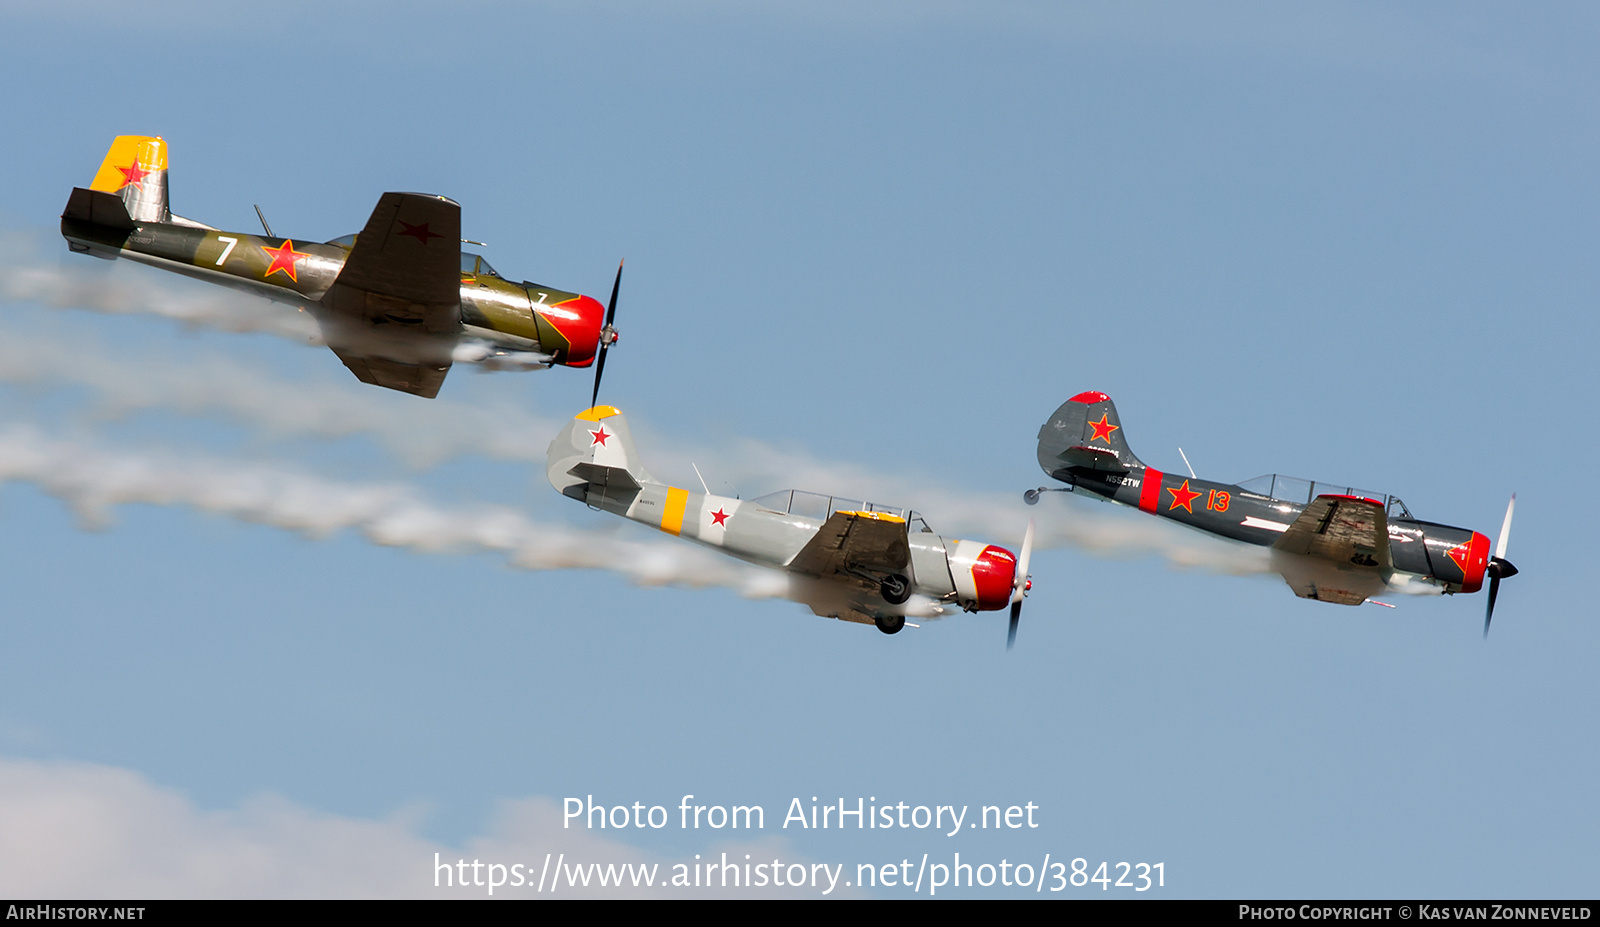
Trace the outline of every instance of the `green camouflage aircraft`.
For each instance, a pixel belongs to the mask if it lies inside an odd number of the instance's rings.
[[[361,381],[433,399],[454,362],[476,363],[492,369],[540,369],[555,365],[596,368],[596,394],[606,354],[618,336],[613,325],[621,266],[606,309],[589,296],[502,278],[481,256],[460,251],[460,205],[440,195],[385,192],[361,232],[319,244],[274,237],[263,218],[264,235],[223,231],[173,214],[169,208],[166,143],[160,137],[120,136],[115,139],[89,188],[74,188],[62,217],[62,233],[72,251],[112,259],[121,257],[250,292],[305,309],[317,319],[329,347]]]
[[[546,476],[558,491],[585,504],[723,551],[733,557],[790,573],[789,597],[808,605],[816,615],[875,626],[888,635],[901,631],[908,617],[936,617],[958,608],[970,612],[1010,609],[1008,648],[1014,643],[1023,600],[1032,586],[1028,573],[1034,527],[1030,519],[1019,558],[1008,549],[978,541],[947,539],[934,533],[917,512],[803,491],[785,490],[747,501],[674,487],[654,479],[640,463],[624,414],[613,406],[595,406],[577,415],[549,445]]]

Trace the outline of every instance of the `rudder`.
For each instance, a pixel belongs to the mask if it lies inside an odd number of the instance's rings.
[[[166,144],[161,137],[135,136],[117,136],[110,146],[89,189],[116,194],[120,196],[132,220],[136,222],[171,222],[168,192],[168,168]]]
[[[563,494],[603,508],[606,501],[625,504],[643,485],[657,482],[644,468],[637,455],[625,417],[620,410],[610,406],[597,406],[578,413],[552,441],[547,452],[547,476],[553,487]]]
[[[1133,454],[1125,439],[1115,407],[1109,396],[1100,392],[1090,391],[1078,394],[1061,405],[1039,431],[1038,460],[1044,471],[1054,477],[1057,471],[1073,468],[1126,472],[1146,466]]]

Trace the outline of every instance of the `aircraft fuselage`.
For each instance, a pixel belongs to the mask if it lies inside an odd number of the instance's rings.
[[[128,228],[63,216],[61,229],[72,250],[109,258],[122,257],[316,311],[341,272],[351,252],[350,242],[314,243],[172,223],[142,222]],[[587,319],[597,319],[604,309],[591,297],[525,282],[520,284],[478,270],[477,263],[460,275],[460,313],[453,328],[429,334],[480,337],[500,348],[549,355],[551,363],[584,368],[594,362],[595,338],[583,336]]]
[[[1241,486],[1174,474],[1145,467],[1118,474],[1077,468],[1061,468],[1049,473],[1052,477],[1093,495],[1139,509],[1218,536],[1258,546],[1273,546],[1308,506],[1248,491]],[[1481,586],[1489,549],[1488,537],[1468,529],[1400,517],[1387,519],[1390,555],[1395,571],[1433,579],[1450,592],[1476,592]]]

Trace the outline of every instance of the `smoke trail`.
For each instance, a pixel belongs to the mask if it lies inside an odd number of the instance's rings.
[[[323,344],[320,328],[308,314],[261,298],[252,298],[220,288],[202,295],[183,294],[142,280],[138,276],[120,273],[118,268],[91,268],[71,273],[55,268],[6,264],[0,266],[0,295],[7,299],[33,302],[56,308],[75,308],[110,314],[147,314],[230,332],[259,332],[272,334],[306,344]]]
[[[0,339],[0,381],[80,385],[94,391],[99,407],[111,413],[164,407],[188,414],[210,414],[262,429],[271,435],[338,438],[365,434],[419,468],[471,453],[539,465],[559,423],[504,406],[491,408],[445,400],[420,402],[363,385],[292,381],[217,354],[176,360],[106,354],[79,340],[69,344],[7,331]],[[861,496],[888,504],[912,506],[927,514],[941,533],[978,538],[1016,548],[1029,516],[1039,521],[1038,547],[1073,547],[1103,556],[1160,555],[1173,567],[1239,574],[1272,572],[1263,551],[1220,541],[1169,524],[1115,511],[1094,512],[1095,505],[1049,493],[1038,508],[1025,508],[1016,494],[956,492],[932,482],[876,472],[860,466],[826,461],[749,439],[722,450],[692,449],[649,435],[644,453],[665,462],[676,471],[689,471],[688,461],[714,461],[716,479],[726,477],[767,490],[790,487]]]
[[[14,331],[0,331],[0,382],[79,386],[91,390],[99,412],[114,415],[153,409],[172,409],[184,414],[213,416],[259,428],[274,437],[305,436],[329,439],[362,435],[372,438],[415,467],[428,467],[460,455],[481,454],[498,459],[538,462],[559,425],[501,404],[490,407],[440,400],[427,402],[364,385],[287,379],[229,357],[212,353],[173,358],[110,353],[96,348],[90,339],[41,338]]]
[[[433,505],[407,484],[359,484],[329,480],[281,466],[218,459],[141,454],[52,438],[27,425],[0,429],[0,481],[26,481],[67,502],[89,528],[106,525],[114,505],[133,503],[186,506],[245,521],[266,524],[320,538],[344,529],[356,530],[374,543],[428,553],[471,550],[502,553],[514,567],[531,570],[582,568],[615,571],[642,585],[721,586],[752,597],[782,595],[788,590],[780,574],[744,565],[688,544],[631,541],[610,535],[536,522],[504,505],[454,509]]]
[[[548,439],[560,424],[506,407],[492,409],[441,400],[420,403],[364,387],[292,382],[222,357],[188,358],[178,364],[132,360],[9,334],[0,343],[0,380],[71,383],[92,389],[109,412],[169,407],[188,414],[216,415],[266,430],[270,434],[339,438],[365,434],[416,466],[429,466],[458,455],[479,454],[505,460],[542,461]],[[1038,547],[1074,547],[1102,556],[1159,555],[1172,567],[1238,574],[1272,573],[1266,553],[1123,512],[1095,512],[1090,504],[1049,494],[1037,509],[1024,508],[1015,494],[953,492],[939,485],[815,458],[748,439],[728,449],[694,450],[668,444],[646,454],[686,467],[689,460],[715,460],[716,478],[772,489],[790,487],[864,497],[889,504],[914,507],[930,516],[941,533],[979,538],[1015,548],[1029,516],[1039,521]],[[199,299],[123,275],[69,274],[55,269],[0,265],[0,295],[62,307],[82,307],[107,312],[144,312],[232,331],[270,331],[304,341],[318,340],[313,319],[262,300],[226,293]]]

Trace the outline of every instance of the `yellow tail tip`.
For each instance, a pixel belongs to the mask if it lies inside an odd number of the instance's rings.
[[[577,420],[597,422],[603,419],[621,414],[620,410],[612,406],[606,405],[600,405],[588,409],[575,416]]]

